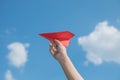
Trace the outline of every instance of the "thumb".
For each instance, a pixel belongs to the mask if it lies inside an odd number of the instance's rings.
[[[57,45],[62,45],[62,43],[58,40],[55,39],[56,46]]]

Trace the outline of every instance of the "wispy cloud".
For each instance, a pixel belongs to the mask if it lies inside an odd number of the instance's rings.
[[[17,31],[17,29],[15,28],[7,28],[9,29],[4,29],[0,31],[0,38],[5,40],[9,40],[7,39],[11,38],[16,35]]]
[[[7,70],[5,74],[5,80],[15,80],[13,76],[11,71],[9,70]]]
[[[9,28],[11,29],[6,29],[4,32],[8,35],[12,34],[16,32],[16,28]]]
[[[7,56],[8,59],[10,64],[18,68],[24,66],[28,59],[28,51],[25,49],[29,47],[29,43],[25,44],[19,42],[15,42],[10,44],[6,47],[10,50]]]
[[[108,25],[108,22],[106,21],[102,22],[101,22],[97,24],[93,32],[92,31],[89,35],[85,36],[79,37],[78,42],[83,48],[87,53],[86,56],[87,61],[84,62],[86,62],[85,64],[89,62],[91,62],[97,65],[100,64],[102,64],[104,62],[114,62],[120,64],[120,48],[119,50],[120,46],[120,31],[116,28],[114,27],[116,26],[112,26]]]
[[[120,19],[116,19],[116,22],[119,23],[120,23]]]

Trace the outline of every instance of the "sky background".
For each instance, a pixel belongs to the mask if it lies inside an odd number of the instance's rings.
[[[119,44],[120,38],[120,0],[18,0],[0,0],[0,80],[67,80],[64,74],[60,65],[49,53],[49,41],[43,38],[37,34],[45,32],[64,31],[68,30],[75,34],[75,37],[71,39],[70,45],[67,49],[68,54],[72,61],[74,65],[83,77],[86,80],[120,80],[120,42]]]

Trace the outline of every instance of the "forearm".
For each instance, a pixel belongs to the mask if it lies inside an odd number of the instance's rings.
[[[56,60],[58,60],[62,67],[65,73],[68,80],[83,80],[79,73],[78,72],[75,68],[68,56],[67,57],[66,49],[58,40],[54,40],[56,41],[50,44],[50,51],[52,55],[53,55]]]
[[[67,80],[83,80],[83,79],[75,68],[68,56],[65,56],[67,57],[63,57],[65,58],[59,61],[59,62],[61,65],[65,73],[67,78],[69,79]]]

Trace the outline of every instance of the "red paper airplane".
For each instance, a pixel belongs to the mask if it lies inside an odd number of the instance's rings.
[[[64,31],[60,32],[54,32],[46,33],[38,34],[41,36],[51,41],[51,42],[55,40],[55,39],[60,41],[65,47],[68,47],[70,40],[74,35],[74,34],[68,31]]]

